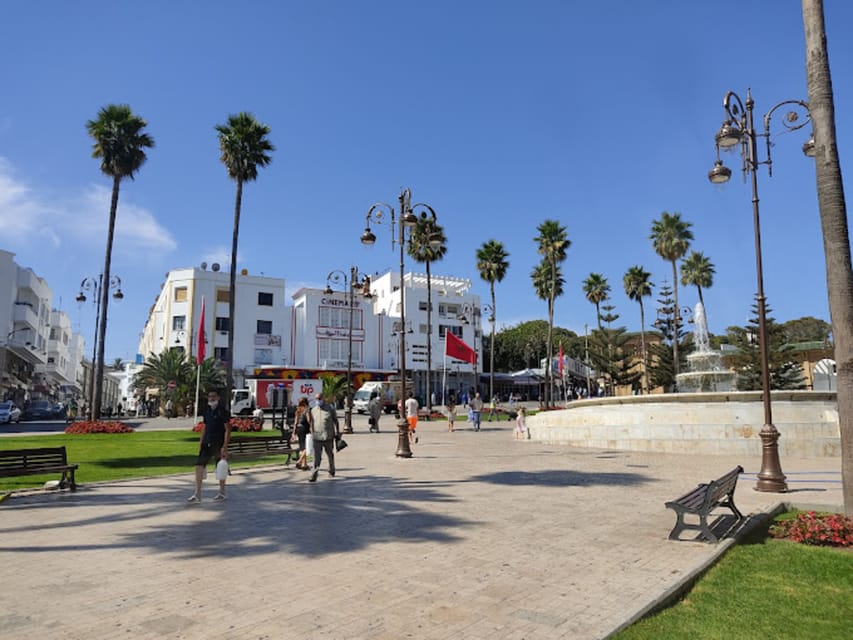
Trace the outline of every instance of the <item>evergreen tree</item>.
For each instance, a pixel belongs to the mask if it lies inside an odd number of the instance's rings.
[[[732,358],[732,362],[738,374],[737,388],[742,391],[762,389],[758,310],[757,303],[752,306],[753,314],[746,327],[731,326],[727,330],[729,342],[737,348],[737,353]],[[766,305],[766,325],[768,344],[768,360],[770,376],[770,389],[778,390],[806,389],[802,367],[791,357],[792,346],[788,343],[784,325],[777,324],[770,314],[771,308]]]
[[[592,330],[589,340],[589,352],[591,365],[606,377],[610,389],[609,393],[614,394],[616,386],[629,386],[633,388],[641,380],[642,372],[631,370],[635,361],[633,350],[629,345],[631,338],[625,327],[608,328]]]
[[[686,364],[686,357],[689,347],[684,340],[685,333],[680,322],[676,332],[675,303],[673,296],[673,290],[665,280],[659,290],[658,306],[656,310],[658,318],[652,325],[657,329],[657,341],[653,341],[648,347],[648,351],[650,359],[649,376],[652,387],[662,386],[667,392],[675,391],[676,372],[673,366],[673,343],[677,333],[679,345],[685,344],[685,348],[679,349],[679,362],[682,367]]]

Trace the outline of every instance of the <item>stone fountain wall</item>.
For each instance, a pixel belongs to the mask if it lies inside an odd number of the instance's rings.
[[[671,394],[593,399],[572,402],[566,409],[542,412],[527,418],[531,439],[547,443],[622,450],[761,456],[761,443],[758,433],[764,424],[761,392],[728,392],[722,393]],[[840,440],[836,396],[834,392],[780,391],[771,393],[773,421],[780,434],[779,455],[807,458],[840,456]]]

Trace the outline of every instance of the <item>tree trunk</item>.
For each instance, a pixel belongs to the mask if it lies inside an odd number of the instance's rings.
[[[553,322],[554,312],[554,294],[555,280],[552,280],[551,290],[549,294],[548,309],[548,329],[546,351],[545,376],[544,405],[546,409],[550,407],[551,401],[551,373],[552,345]],[[552,273],[554,273],[554,268],[552,264]]]
[[[494,280],[490,280],[491,309],[492,309],[491,315],[490,348],[490,376],[489,397],[490,403],[494,395],[494,346],[495,328],[496,308],[495,303]]]
[[[845,200],[836,139],[834,103],[826,40],[822,0],[802,0],[806,49],[806,64],[810,110],[813,124],[816,150],[815,162],[818,198],[827,272],[827,287],[837,366],[837,399],[841,444],[842,481],[845,513],[853,516],[853,269]]]
[[[229,288],[229,322],[227,362],[226,372],[227,371],[225,395],[223,399],[230,411],[231,398],[234,382],[234,334],[235,322],[237,254],[243,183],[241,179],[237,179],[237,184],[233,228]]]
[[[96,362],[92,364],[95,369],[94,378],[92,406],[92,420],[100,420],[103,388],[105,340],[109,302],[111,257],[114,236],[115,224],[121,177],[114,176],[108,227],[108,232],[104,266],[102,276],[101,287],[98,293],[101,297],[100,308],[101,308],[98,332],[98,344]]]
[[[432,328],[431,321],[431,282],[430,259],[425,260],[427,280],[427,380],[426,389],[427,419],[430,419],[432,414],[431,379],[431,366],[432,362],[431,347],[431,332]]]
[[[645,330],[644,307],[641,295],[639,301],[641,316],[641,353],[643,364],[643,373],[645,384],[645,393],[647,396],[650,392],[650,384],[648,368],[648,362],[645,338]]]
[[[679,358],[678,351],[680,316],[680,310],[678,298],[677,273],[676,260],[671,261],[673,277],[673,285],[674,307],[675,305],[674,316],[673,355],[673,366],[674,378],[673,387],[677,392],[677,376],[679,372]]]

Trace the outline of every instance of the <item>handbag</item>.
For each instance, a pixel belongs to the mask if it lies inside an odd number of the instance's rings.
[[[368,417],[368,423],[370,427],[374,426],[375,422],[373,418],[371,416],[369,419]]]
[[[220,459],[217,464],[215,470],[215,475],[216,479],[221,481],[226,480],[229,474],[229,466],[227,460],[223,459]]]
[[[339,452],[346,448],[349,444],[341,437],[337,437],[335,441],[335,443],[336,451]]]

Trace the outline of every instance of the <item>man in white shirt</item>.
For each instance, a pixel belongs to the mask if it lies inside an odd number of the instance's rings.
[[[405,403],[405,411],[407,420],[409,424],[409,438],[410,444],[418,442],[418,438],[416,435],[416,429],[418,418],[419,405],[412,392],[410,392],[409,396]]]

